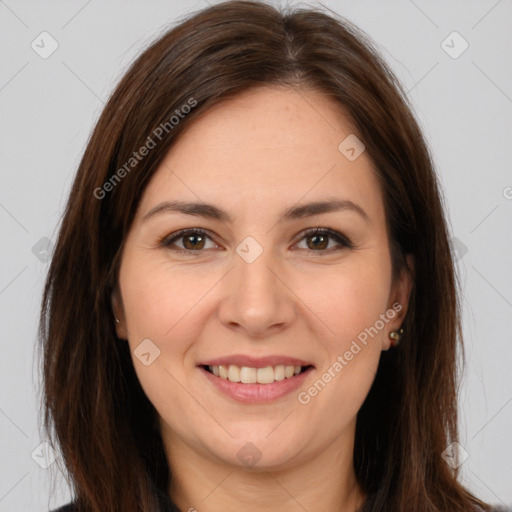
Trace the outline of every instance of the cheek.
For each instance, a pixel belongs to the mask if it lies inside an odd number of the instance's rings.
[[[320,340],[322,349],[326,355],[324,364],[318,371],[318,379],[311,388],[305,390],[304,403],[310,399],[316,401],[318,407],[332,410],[335,417],[342,422],[356,414],[363,402],[375,377],[382,349],[382,341],[386,331],[386,323],[393,317],[386,314],[387,301],[390,283],[386,265],[374,263],[379,259],[367,259],[342,270],[338,269],[330,275],[322,294],[318,287],[303,289],[304,296],[308,296],[308,305],[321,320],[326,327],[324,331],[326,335]],[[317,284],[321,284],[324,280],[316,280]]]
[[[127,257],[123,262],[120,273],[120,282],[128,331],[135,337],[151,337],[162,342],[167,335],[171,336],[170,332],[177,329],[187,322],[187,315],[200,300],[209,287],[210,278],[200,279],[183,267],[172,267],[164,257],[155,257],[155,255],[135,254]]]
[[[303,282],[300,286],[302,290],[296,293],[304,298],[308,306],[323,322],[326,327],[326,332],[330,339],[343,346],[362,331],[373,325],[386,310],[390,286],[389,273],[385,265],[375,264],[375,259],[363,258],[358,262],[355,258],[345,266],[341,266],[322,276],[318,275],[314,278]]]
[[[184,382],[186,378],[183,361],[193,340],[197,339],[199,326],[190,321],[190,312],[203,294],[197,287],[191,286],[186,272],[171,268],[165,258],[156,258],[143,252],[128,253],[122,262],[119,278],[128,333],[128,339],[134,367],[139,381],[148,398],[159,412],[164,411],[168,414],[178,413],[183,408],[188,396],[177,383]],[[141,354],[150,353],[146,366]],[[144,352],[139,348],[144,346]]]

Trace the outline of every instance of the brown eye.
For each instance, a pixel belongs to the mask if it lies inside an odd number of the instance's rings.
[[[309,235],[305,238],[311,241],[311,244],[308,244],[308,248],[315,250],[316,249],[326,249],[329,243],[329,237],[324,235],[319,234],[315,234],[313,235]]]
[[[204,230],[198,229],[189,229],[187,230],[183,230],[172,234],[161,241],[161,245],[174,251],[183,253],[198,252],[203,252],[203,249],[206,249],[205,245],[208,240],[213,241],[209,235]],[[177,243],[181,243],[182,245],[177,245]]]
[[[206,231],[199,229],[188,229],[179,231],[168,236],[160,242],[161,246],[165,247],[175,252],[186,254],[196,253],[198,255],[206,249],[218,247]],[[328,229],[315,228],[304,233],[302,239],[306,241],[306,250],[312,253],[329,253],[341,250],[345,248],[353,248],[353,245],[348,238],[336,231]],[[206,247],[208,241],[212,242],[213,247]],[[329,247],[330,243],[334,241],[334,246]]]
[[[204,235],[199,234],[199,235],[192,234],[188,235],[184,235],[182,238],[184,247],[188,249],[194,250],[198,250],[204,247],[205,240]]]
[[[353,246],[349,239],[344,236],[340,233],[336,231],[328,229],[315,228],[306,232],[301,240],[306,240],[306,250],[313,252],[326,252],[328,253],[346,248],[352,248]],[[327,249],[331,240],[336,242],[334,246]]]

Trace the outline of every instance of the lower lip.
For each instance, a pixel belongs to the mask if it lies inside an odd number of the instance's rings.
[[[220,391],[239,402],[251,404],[260,403],[268,403],[276,400],[298,389],[313,369],[313,367],[310,367],[298,375],[268,384],[261,384],[257,383],[251,384],[236,383],[216,376],[211,373],[203,367],[198,367],[209,381]]]

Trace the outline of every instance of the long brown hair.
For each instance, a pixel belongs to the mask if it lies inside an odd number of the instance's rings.
[[[184,19],[155,42],[136,59],[111,96],[89,140],[70,193],[45,286],[40,319],[40,343],[43,377],[43,424],[54,447],[61,452],[79,511],[158,511],[171,478],[156,422],[156,411],[143,392],[135,373],[127,344],[116,338],[110,299],[117,277],[120,255],[143,190],[179,134],[203,112],[220,101],[258,85],[279,84],[300,90],[315,89],[340,103],[349,114],[376,167],[384,199],[394,277],[406,266],[405,254],[415,255],[414,285],[400,345],[382,355],[376,379],[358,415],[353,463],[359,483],[367,496],[364,512],[466,512],[484,504],[458,483],[457,469],[452,470],[441,455],[449,444],[457,441],[457,355],[463,355],[457,282],[442,199],[429,151],[401,86],[363,32],[339,16],[312,9],[279,10],[261,2],[233,1],[211,6]],[[142,159],[133,154],[150,143],[148,137],[155,143]]]

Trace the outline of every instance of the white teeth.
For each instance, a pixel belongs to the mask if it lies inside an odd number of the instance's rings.
[[[283,365],[279,365],[274,368],[275,378],[276,381],[280,381],[285,379],[285,366]]]
[[[257,369],[253,368],[246,367],[242,367],[240,370],[240,375],[242,384],[243,383],[255,383],[257,379]]]
[[[229,365],[228,372],[228,379],[232,382],[240,382],[240,368],[237,366],[233,365]]]
[[[257,369],[257,374],[256,381],[261,384],[271,383],[274,382],[275,378],[275,374],[274,369],[271,365],[267,367]]]
[[[286,378],[290,378],[301,373],[302,366],[283,365],[269,366],[263,368],[243,367],[239,367],[235,365],[218,365],[216,366],[209,366],[208,369],[216,376],[232,382],[250,384],[258,383],[261,384],[268,384],[277,381],[281,381]]]
[[[219,365],[221,366],[218,366],[219,372],[219,376],[224,379],[226,379],[228,378],[228,374],[227,367],[223,365]],[[214,368],[216,367],[212,367],[210,368]],[[214,370],[212,370],[213,372],[214,374]]]

